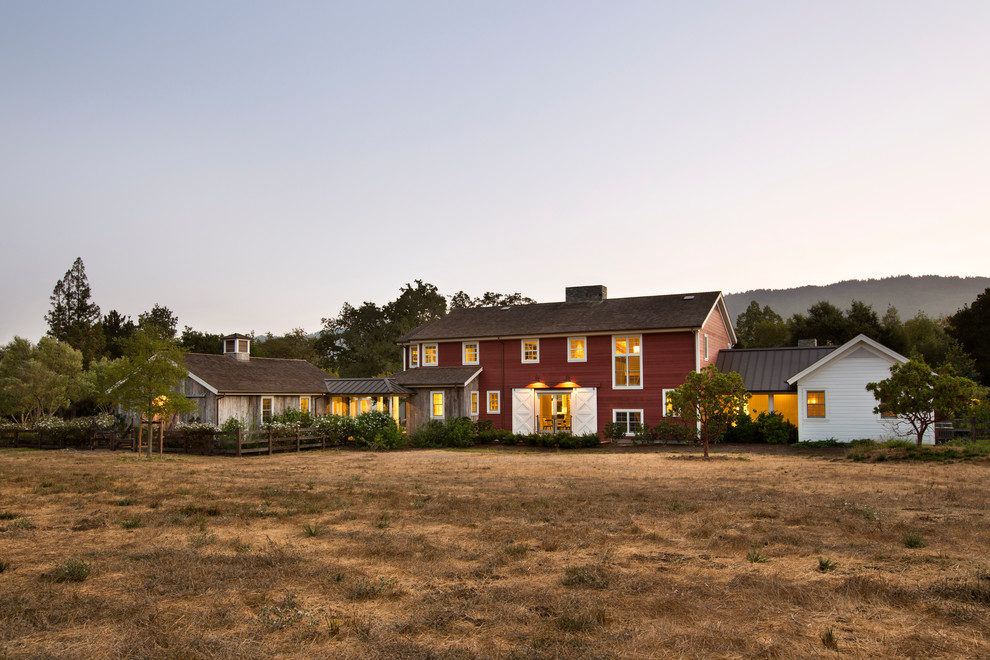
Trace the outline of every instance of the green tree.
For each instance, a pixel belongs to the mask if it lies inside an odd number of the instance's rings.
[[[156,303],[151,310],[140,314],[138,318],[138,327],[162,339],[170,340],[175,338],[178,321],[177,315],[176,317],[169,308]]]
[[[725,432],[729,425],[745,407],[751,395],[745,388],[742,377],[736,372],[722,373],[714,365],[710,365],[699,372],[693,371],[688,374],[685,383],[669,394],[668,402],[674,416],[680,416],[684,421],[698,426],[698,437],[704,448],[704,457],[708,459],[710,443],[717,442]]]
[[[983,292],[971,304],[965,306],[947,319],[948,323],[948,333],[960,343],[965,351],[972,357],[983,384],[990,384],[990,331],[990,287]]]
[[[159,328],[140,328],[126,343],[122,367],[124,375],[118,386],[112,390],[112,396],[126,410],[138,412],[149,421],[149,440],[146,455],[151,456],[152,419],[158,414],[163,418],[179,413],[193,411],[196,407],[195,403],[185,397],[178,387],[187,374],[183,358],[183,351],[174,340],[161,337]]]
[[[122,315],[116,310],[110,310],[101,320],[102,331],[105,342],[104,355],[109,358],[114,359],[122,357],[123,353],[122,342],[129,338],[136,328],[136,326],[129,316]]]
[[[950,418],[973,405],[976,399],[984,397],[985,391],[972,381],[948,372],[936,374],[920,356],[902,364],[894,364],[890,370],[891,376],[883,381],[868,383],[865,388],[873,394],[878,403],[873,412],[878,414],[887,413],[907,422],[916,437],[918,446],[922,445],[924,435],[937,419]]]
[[[800,340],[816,339],[819,345],[839,345],[851,338],[848,321],[840,308],[827,301],[820,301],[809,307],[807,315],[799,314],[794,314],[788,322],[792,340],[796,342]]]
[[[179,344],[182,349],[188,352],[206,354],[222,354],[223,350],[223,340],[220,334],[207,333],[193,330],[190,326],[185,326],[179,340]]]
[[[738,315],[736,325],[736,333],[740,348],[757,348],[787,346],[790,341],[790,331],[783,318],[767,305],[761,309],[758,303],[754,299],[745,311]]]
[[[50,297],[51,308],[44,318],[49,325],[48,335],[60,341],[66,342],[83,353],[85,364],[103,350],[103,339],[99,306],[91,301],[91,291],[82,258],[77,258],[61,280],[57,282]]]
[[[890,304],[880,322],[881,330],[881,336],[878,341],[888,347],[902,354],[909,354],[908,342],[904,327],[896,307]]]
[[[303,328],[296,328],[281,336],[276,336],[271,333],[267,333],[262,341],[256,339],[252,344],[252,354],[260,357],[306,360],[316,365],[318,361],[318,356],[315,346],[316,338],[308,336]]]
[[[49,416],[70,405],[73,400],[84,395],[85,389],[82,378],[83,353],[67,344],[46,336],[42,338],[36,346],[21,338],[15,338],[6,348],[0,370],[2,393],[0,397],[5,414],[13,417],[24,423],[30,420],[35,422],[43,416]]]
[[[505,306],[531,304],[535,304],[537,300],[524,296],[518,292],[510,294],[504,294],[490,291],[486,292],[480,297],[472,298],[465,291],[459,291],[450,297],[450,310],[466,308]]]
[[[97,409],[104,413],[113,413],[117,402],[115,390],[126,374],[126,361],[122,358],[111,359],[105,357],[98,360],[92,361],[84,374],[84,378],[88,386],[89,392]]]

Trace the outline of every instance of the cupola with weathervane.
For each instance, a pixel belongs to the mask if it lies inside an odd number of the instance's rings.
[[[223,337],[223,350],[224,354],[238,360],[246,361],[250,359],[250,347],[251,337],[241,334],[232,334]]]

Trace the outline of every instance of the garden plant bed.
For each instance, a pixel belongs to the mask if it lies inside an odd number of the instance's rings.
[[[427,450],[384,453],[332,450],[237,459],[182,455],[149,460],[120,452],[0,450],[0,648],[4,657],[338,658],[983,657],[990,655],[990,463],[983,459],[949,463],[840,461],[833,452],[721,450],[730,460],[683,460],[698,449],[648,446],[628,451]]]

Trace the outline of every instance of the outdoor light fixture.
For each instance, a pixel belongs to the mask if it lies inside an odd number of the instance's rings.
[[[525,387],[535,389],[548,388],[549,386],[542,382],[541,378],[538,378]]]
[[[555,385],[555,389],[571,389],[580,387],[577,383],[571,380],[569,376],[565,377],[565,381]]]

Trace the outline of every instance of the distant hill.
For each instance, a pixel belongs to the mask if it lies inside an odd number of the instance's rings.
[[[815,302],[826,300],[845,311],[854,299],[870,304],[881,318],[891,304],[898,310],[901,320],[912,318],[921,310],[933,318],[953,314],[965,305],[970,304],[990,286],[990,277],[950,277],[927,275],[923,276],[898,276],[880,279],[848,280],[823,286],[808,286],[786,289],[760,289],[724,295],[733,323],[754,299],[762,306],[767,305],[786,319],[797,313],[804,313]]]

